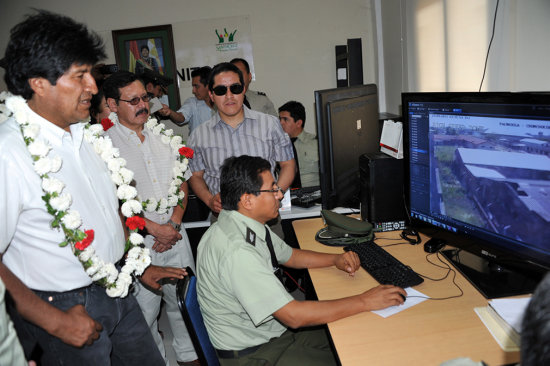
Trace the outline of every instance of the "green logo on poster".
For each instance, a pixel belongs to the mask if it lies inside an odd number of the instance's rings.
[[[218,51],[223,51],[236,50],[238,47],[238,43],[234,41],[234,38],[237,31],[237,29],[236,29],[231,33],[228,32],[226,28],[224,28],[224,31],[221,35],[216,28],[215,32],[216,34],[218,39],[218,43],[216,47]]]

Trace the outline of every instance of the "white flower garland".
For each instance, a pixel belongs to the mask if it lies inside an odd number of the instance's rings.
[[[169,187],[167,197],[157,201],[155,198],[149,198],[141,201],[143,209],[148,212],[155,212],[159,214],[165,214],[173,207],[177,205],[183,206],[183,200],[186,194],[181,190],[181,186],[184,181],[184,173],[188,167],[188,160],[185,152],[181,149],[186,149],[192,153],[192,151],[184,146],[182,137],[178,135],[174,135],[173,130],[165,128],[165,124],[159,122],[154,118],[150,117],[144,125],[156,136],[160,136],[163,143],[169,146],[178,158],[174,161],[174,165],[172,171],[172,180]],[[108,118],[112,124],[119,124],[118,115],[112,111]],[[102,120],[103,127],[106,131],[111,125],[105,125]]]
[[[0,102],[5,101],[5,105],[0,104],[0,124],[12,116],[19,123],[25,143],[32,157],[34,169],[42,180],[43,197],[48,211],[54,218],[51,223],[51,228],[60,228],[65,233],[65,241],[59,244],[62,247],[70,245],[74,254],[82,264],[86,272],[94,282],[106,287],[106,293],[112,297],[125,297],[132,282],[132,274],[141,275],[151,262],[148,249],[139,246],[144,240],[137,230],[144,227],[144,221],[140,216],[134,216],[142,211],[142,206],[140,202],[134,199],[137,193],[134,188],[129,185],[133,178],[133,173],[125,167],[126,163],[124,159],[120,158],[118,149],[114,148],[110,139],[103,135],[103,126],[86,124],[84,132],[84,139],[93,145],[94,150],[105,162],[110,170],[112,179],[118,187],[117,192],[118,198],[123,201],[121,210],[127,218],[126,224],[131,231],[124,250],[128,252],[125,264],[119,273],[114,264],[105,262],[96,255],[94,248],[90,245],[94,237],[94,230],[88,230],[84,232],[80,229],[82,222],[79,212],[71,208],[72,199],[69,193],[63,193],[65,184],[58,179],[48,176],[49,173],[55,173],[61,168],[62,160],[59,156],[48,157],[52,146],[45,139],[39,139],[40,126],[29,122],[27,113],[30,109],[22,97],[3,92],[0,95]]]

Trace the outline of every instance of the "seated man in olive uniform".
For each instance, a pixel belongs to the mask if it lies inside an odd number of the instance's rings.
[[[365,311],[375,310],[403,303],[404,290],[396,286],[381,285],[355,296],[328,301],[297,301],[287,292],[277,276],[279,263],[294,268],[315,268],[335,266],[353,276],[360,265],[359,259],[355,253],[329,254],[291,248],[268,228],[266,222],[277,216],[282,194],[273,177],[270,163],[262,158],[243,155],[226,159],[221,169],[221,202],[223,208],[216,223],[211,226],[200,241],[197,258],[198,299],[211,342],[216,349],[222,365],[244,364],[248,361],[262,361],[266,364],[293,365],[336,365],[335,358],[331,351],[324,329],[298,328],[324,324]]]

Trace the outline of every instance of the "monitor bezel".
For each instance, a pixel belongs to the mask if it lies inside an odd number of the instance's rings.
[[[359,85],[319,90],[314,91],[319,156],[319,169],[322,209],[331,209],[338,207],[339,203],[333,193],[335,188],[332,185],[333,180],[332,176],[334,173],[331,169],[331,147],[332,141],[331,128],[332,128],[329,116],[329,103],[343,100],[372,95],[375,95],[378,101],[378,89],[376,84]],[[357,164],[359,159],[358,155]]]

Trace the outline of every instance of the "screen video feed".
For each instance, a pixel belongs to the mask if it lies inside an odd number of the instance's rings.
[[[550,233],[550,122],[543,120],[470,115],[460,114],[430,113],[428,139],[429,152],[430,210],[435,216],[446,217],[463,224],[466,229],[470,226],[520,242],[547,252],[550,248],[548,241]]]

